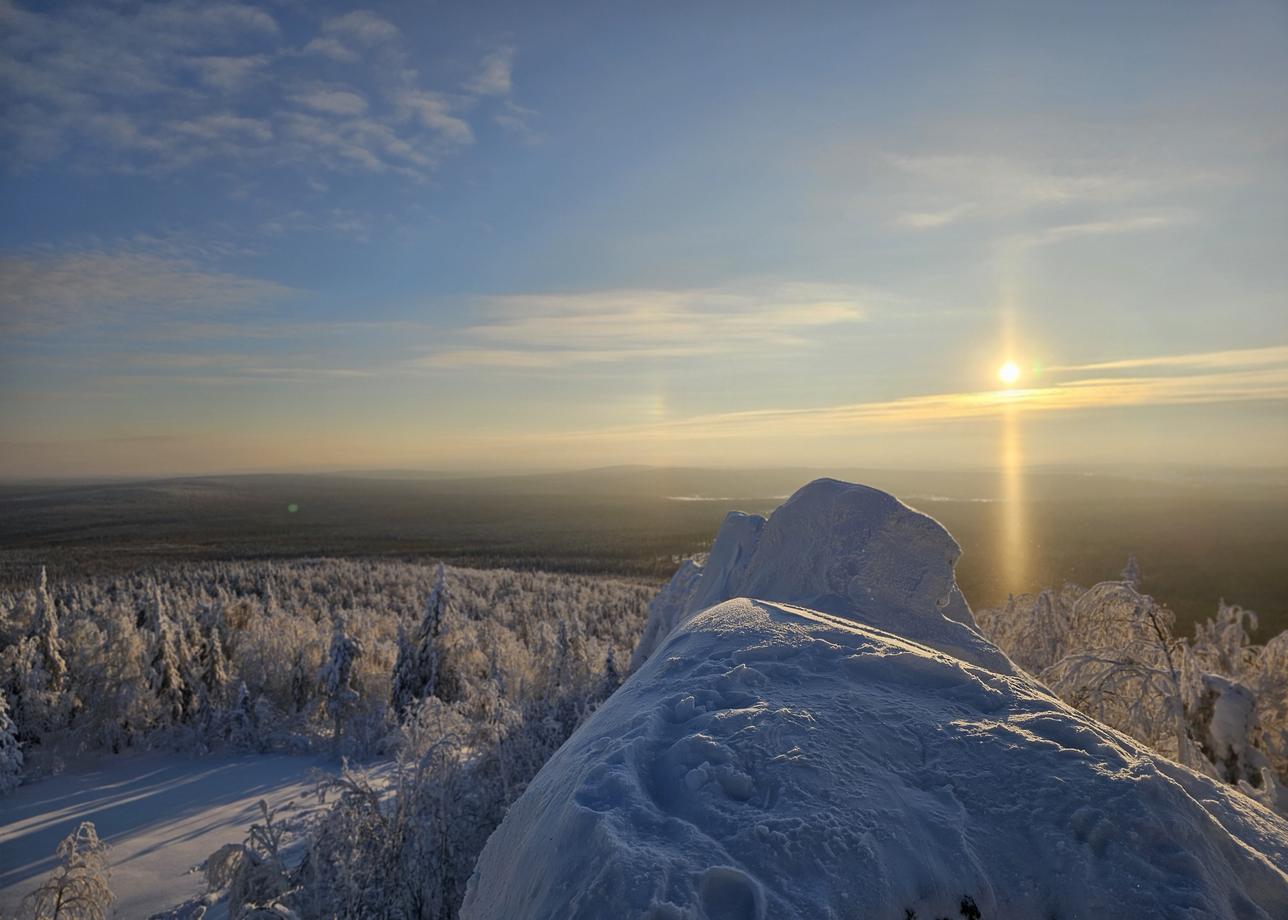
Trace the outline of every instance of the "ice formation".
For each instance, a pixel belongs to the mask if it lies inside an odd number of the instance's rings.
[[[873,489],[821,479],[802,488],[769,518],[730,516],[703,567],[684,567],[654,605],[632,676],[544,766],[490,839],[477,865],[462,911],[469,919],[635,917],[663,920],[753,920],[757,918],[1141,916],[1259,918],[1288,917],[1288,823],[1232,790],[1149,752],[1136,743],[1062,704],[979,635],[951,573],[959,547],[937,523]]]

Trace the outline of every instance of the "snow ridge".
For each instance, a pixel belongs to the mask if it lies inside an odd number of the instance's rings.
[[[665,920],[938,916],[1029,917],[1134,916],[1261,918],[1288,916],[1288,823],[1245,797],[1157,755],[1061,703],[979,636],[951,573],[959,548],[937,523],[872,489],[822,479],[801,489],[769,518],[730,517],[705,566],[663,590],[640,667],[543,767],[486,845],[469,886],[461,916],[472,919],[635,917]]]

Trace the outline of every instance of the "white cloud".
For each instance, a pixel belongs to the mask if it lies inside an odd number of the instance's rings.
[[[531,122],[538,114],[535,110],[518,105],[511,100],[506,99],[500,112],[493,116],[493,121],[500,126],[515,135],[526,144],[536,144],[542,140],[542,135],[531,126]]]
[[[328,37],[318,37],[309,41],[303,48],[304,53],[322,56],[343,63],[353,63],[361,60],[358,52],[336,39]]]
[[[1131,154],[1086,156],[1071,151],[1027,150],[1010,152],[914,153],[883,154],[872,161],[884,197],[893,203],[888,221],[897,228],[917,232],[971,224],[994,224],[993,231],[1008,224],[1017,229],[1024,243],[1041,246],[1079,237],[1154,231],[1194,221],[1192,214],[1177,207],[1174,200],[1198,186],[1215,181],[1213,176],[1195,168],[1150,163]]]
[[[405,117],[414,118],[424,125],[455,142],[462,143],[471,143],[474,138],[472,130],[465,120],[453,114],[453,104],[443,94],[414,90],[410,90],[398,95],[397,104]]]
[[[323,27],[324,31],[333,35],[340,35],[367,46],[393,41],[399,38],[400,34],[396,26],[392,23],[369,10],[357,10],[326,21]]]
[[[1129,370],[1147,368],[1247,368],[1273,364],[1288,365],[1288,346],[1271,346],[1260,348],[1238,349],[1197,353],[1137,357],[1074,365],[1052,366],[1047,371],[1062,373],[1077,373],[1098,370]]]
[[[479,95],[491,95],[504,96],[510,94],[511,88],[514,48],[504,47],[490,53],[482,60],[479,71],[466,85],[467,91]]]
[[[1138,195],[1150,186],[1152,180],[1109,163],[1081,162],[1074,158],[1054,158],[1045,162],[1028,160],[1012,155],[978,154],[896,154],[885,157],[888,165],[914,183],[913,189],[930,197],[958,199],[936,213],[953,212],[953,220],[972,214],[996,215],[1020,212],[1036,207],[1074,202],[1119,202]]]
[[[209,87],[228,93],[238,92],[246,89],[262,77],[262,73],[269,65],[270,59],[266,54],[240,56],[223,56],[215,55],[194,57],[191,62],[197,71],[202,82]]]
[[[903,227],[914,229],[926,229],[940,227],[953,223],[970,214],[976,207],[971,204],[963,204],[936,211],[923,211],[903,212],[897,215],[895,219],[896,223]]]
[[[655,440],[671,442],[684,439],[739,438],[771,438],[847,434],[874,427],[916,426],[997,416],[1013,412],[1048,413],[1143,406],[1170,406],[1275,401],[1288,403],[1288,348],[1278,347],[1120,360],[1059,369],[1065,372],[1105,369],[1188,368],[1189,373],[1109,376],[1080,376],[1022,390],[994,390],[937,394],[823,407],[722,412],[660,422],[569,433],[563,437],[572,440]]]
[[[0,80],[6,87],[7,114],[0,126],[0,153],[9,168],[44,166],[59,161],[86,172],[172,173],[217,159],[231,178],[237,169],[288,165],[306,181],[316,181],[318,172],[367,172],[423,180],[451,153],[474,141],[470,117],[489,118],[509,102],[511,48],[495,51],[466,83],[477,88],[467,93],[440,91],[424,84],[395,24],[371,11],[358,10],[285,34],[268,12],[238,3],[174,0],[164,3],[72,6],[55,14],[25,10],[7,2],[0,6]],[[344,84],[332,83],[335,64],[345,64]],[[522,118],[506,108],[503,118]]]
[[[518,368],[544,368],[638,360],[656,360],[705,355],[751,353],[774,349],[808,347],[821,329],[862,322],[866,318],[865,293],[850,287],[806,284],[780,284],[755,294],[740,289],[650,290],[614,290],[562,295],[553,294],[511,295],[488,298],[479,305],[489,320],[461,330],[454,341],[435,350],[421,362],[430,367],[488,366]]]
[[[1045,245],[1085,237],[1121,235],[1164,230],[1191,222],[1191,218],[1187,214],[1164,214],[1128,216],[1069,224],[1060,224],[1049,227],[1030,237],[1028,241],[1035,245]]]
[[[359,115],[365,113],[368,108],[367,101],[359,94],[351,90],[318,88],[295,96],[295,101],[313,110],[338,115]]]
[[[193,120],[175,123],[175,130],[208,141],[214,141],[230,137],[242,138],[251,142],[268,142],[273,136],[272,124],[260,119],[246,118],[228,114],[204,115]]]
[[[11,334],[45,334],[76,325],[79,329],[122,323],[161,322],[221,310],[236,310],[277,301],[292,295],[291,289],[277,283],[205,268],[190,259],[158,254],[140,246],[124,246],[111,249],[86,249],[74,251],[34,251],[0,258],[0,326]]]

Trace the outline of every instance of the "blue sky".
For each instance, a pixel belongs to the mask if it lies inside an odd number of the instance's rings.
[[[625,462],[954,466],[996,464],[1002,420],[1020,412],[1030,463],[1148,462],[1281,465],[1288,442],[1288,8],[1276,3],[557,4],[112,3],[40,5],[0,1],[0,83],[4,88],[0,193],[0,476],[375,467],[550,468]],[[999,390],[994,371],[1007,358],[1025,369],[1015,391]]]

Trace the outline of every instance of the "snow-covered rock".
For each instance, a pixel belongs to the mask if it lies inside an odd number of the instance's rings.
[[[822,480],[802,488],[766,522],[741,517],[726,525],[697,583],[676,586],[697,608],[658,628],[641,666],[547,763],[513,807],[481,855],[462,912],[469,919],[637,917],[661,920],[888,917],[1192,917],[1267,918],[1288,916],[1288,822],[1221,784],[1172,763],[1059,702],[978,635],[951,573],[959,549],[938,523],[871,489]]]
[[[629,668],[633,671],[637,669],[675,627],[687,612],[692,596],[704,574],[703,566],[691,559],[683,561],[671,579],[649,604],[645,628],[632,656]]]
[[[768,518],[732,511],[724,521],[705,566],[686,563],[650,607],[648,623],[632,663],[634,668],[649,656],[684,617],[734,597],[784,601],[882,629],[1003,673],[1014,671],[1010,661],[976,632],[974,619],[954,580],[953,568],[962,550],[936,520],[909,508],[889,494],[868,487],[822,478],[797,491]]]

